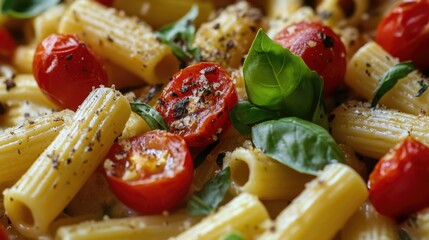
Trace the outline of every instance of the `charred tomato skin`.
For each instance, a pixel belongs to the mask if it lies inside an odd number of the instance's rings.
[[[164,89],[156,105],[156,110],[163,116],[171,131],[184,137],[188,146],[197,147],[207,146],[217,140],[218,136],[230,126],[229,113],[238,101],[238,99],[234,84],[227,72],[214,63],[202,62],[187,67],[174,75],[172,79]]]
[[[346,69],[346,52],[345,47],[339,36],[329,27],[318,22],[310,22],[304,21],[289,25],[281,31],[275,36],[274,41],[288,49],[294,54],[300,56],[310,69],[317,72],[324,80],[324,89],[325,95],[331,95],[335,89],[343,83]]]
[[[411,214],[429,206],[429,170],[429,148],[423,144],[408,136],[406,139],[381,158],[370,175],[368,184],[369,190],[369,197],[376,210],[380,213],[391,218],[399,221],[404,219]]]
[[[127,139],[120,140],[113,145],[106,158],[104,165],[104,169],[109,185],[116,196],[127,206],[141,214],[158,214],[174,208],[180,204],[186,196],[190,188],[193,176],[193,164],[191,155],[184,140],[181,136],[162,130],[155,130]],[[126,174],[131,171],[136,176],[126,179]]]
[[[93,87],[98,87],[101,85],[108,85],[108,78],[105,70],[100,61],[84,42],[80,41],[77,36],[68,34],[52,34],[46,38],[37,46],[33,62],[33,73],[38,85],[44,94],[52,101],[60,107],[76,110],[78,107],[88,95],[92,91]]]

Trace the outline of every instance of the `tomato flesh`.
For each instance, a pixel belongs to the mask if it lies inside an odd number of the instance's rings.
[[[164,211],[173,209],[184,199],[188,192],[193,178],[193,165],[191,155],[183,138],[178,135],[159,130],[153,130],[142,135],[138,135],[128,139],[121,140],[113,145],[104,163],[104,168],[110,187],[117,197],[125,204],[134,210],[142,214],[158,214]]]
[[[55,103],[61,107],[76,110],[79,106],[92,90],[93,87],[97,87],[101,85],[108,85],[108,79],[104,68],[98,59],[87,46],[74,35],[53,34],[44,39],[37,47],[33,62],[33,73],[38,84],[45,95]]]
[[[235,105],[238,101],[238,99],[234,84],[227,72],[217,65],[213,63],[204,62],[192,65],[175,74],[170,82],[164,89],[160,97],[156,106],[156,110],[162,115],[169,126],[171,131],[184,137],[186,143],[190,146],[199,147],[206,146],[217,140],[219,135],[230,126],[229,112]]]
[[[8,240],[9,238],[3,225],[1,223],[0,225],[0,240]]]
[[[11,58],[16,48],[16,45],[14,40],[10,34],[5,28],[0,26],[0,57],[3,57],[7,59]]]
[[[429,70],[429,62],[428,58],[429,48],[429,0],[404,0],[388,12],[379,24],[376,33],[376,42],[382,46],[385,50],[402,61],[412,60],[421,71],[425,71]]]
[[[309,68],[317,72],[324,80],[324,87],[325,95],[331,95],[337,87],[343,83],[346,69],[346,52],[345,47],[338,35],[333,32],[332,29],[318,22],[299,22],[290,25],[285,28],[276,35],[274,40],[285,48],[289,49],[294,54],[300,56]]]
[[[408,136],[404,141],[399,144],[387,154],[381,158],[370,175],[369,182],[369,195],[372,203],[378,212],[397,220],[401,220],[411,214],[429,206],[429,148],[421,143]]]

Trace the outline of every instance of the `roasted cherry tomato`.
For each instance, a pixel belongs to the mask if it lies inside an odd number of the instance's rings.
[[[11,35],[10,34],[5,28],[0,26],[0,57],[8,58],[12,57],[13,54],[16,48],[15,42]]]
[[[176,207],[185,197],[190,187],[193,176],[193,165],[191,155],[184,140],[181,136],[161,130],[155,130],[127,139],[120,140],[112,146],[104,163],[104,167],[108,182],[112,190],[119,199],[125,204],[136,211],[142,214],[156,214]]]
[[[368,185],[370,189],[369,194],[371,202],[379,213],[390,217],[397,220],[401,220],[408,215],[429,206],[429,148],[408,136],[404,141],[399,144],[380,159],[370,176]]]
[[[9,238],[7,234],[5,229],[1,223],[0,224],[0,240],[8,240]]]
[[[36,80],[39,86],[47,97],[61,107],[76,110],[79,106],[92,90],[93,87],[97,87],[101,85],[108,85],[108,80],[107,75],[102,65],[99,60],[85,44],[74,35],[69,35],[53,34],[44,39],[37,47],[33,63],[33,72]]]
[[[228,74],[220,67],[213,63],[204,62],[192,65],[175,74],[170,82],[164,89],[160,97],[156,106],[156,110],[162,115],[169,126],[171,131],[184,137],[188,146],[205,146],[217,140],[220,133],[230,126],[229,115],[229,111],[234,107],[238,100],[234,84]]]
[[[332,30],[332,29],[318,22],[297,22],[299,23],[292,24],[285,28],[275,36],[274,40],[289,50],[294,54],[302,57],[307,66],[312,70],[316,71],[324,80],[324,85],[325,95],[330,95],[344,80],[346,65],[346,51],[344,45],[338,36]]]
[[[109,7],[113,6],[114,0],[95,0],[98,2],[108,7]]]
[[[409,60],[413,61],[420,70],[425,71],[429,70],[429,60],[428,56],[429,50],[429,0],[404,0],[398,5],[391,9],[378,25],[376,36],[376,41],[388,52],[402,61]]]

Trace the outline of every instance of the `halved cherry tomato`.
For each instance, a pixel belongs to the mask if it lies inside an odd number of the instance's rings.
[[[0,225],[0,240],[8,240],[9,238],[3,225],[1,223]]]
[[[401,220],[408,215],[429,206],[429,148],[426,146],[410,137],[407,137],[404,141],[399,144],[380,159],[370,176],[369,181],[369,196],[372,203],[378,212],[394,219]]]
[[[114,1],[115,0],[95,0],[98,2],[108,7],[111,7],[113,5]]]
[[[13,54],[16,48],[16,45],[14,40],[10,34],[5,28],[0,26],[0,57],[8,58],[12,57]]]
[[[171,131],[184,137],[188,146],[206,146],[218,139],[219,134],[230,126],[229,115],[229,111],[234,107],[238,100],[235,87],[229,75],[220,67],[213,63],[204,62],[192,65],[175,74],[170,82],[164,89],[160,97],[156,106],[156,110],[162,115],[169,126]]]
[[[290,25],[285,28],[275,36],[274,40],[285,48],[289,49],[292,53],[301,57],[309,68],[317,72],[324,80],[324,85],[325,95],[330,95],[339,85],[343,83],[346,69],[346,52],[345,47],[338,35],[333,32],[332,29],[318,22],[299,22]]]
[[[429,50],[429,0],[403,0],[402,2],[391,9],[378,25],[376,36],[376,41],[388,52],[402,61],[409,60],[413,61],[420,70],[423,71],[429,70],[429,60],[428,56]]]
[[[104,163],[104,168],[110,187],[117,197],[126,205],[142,214],[156,214],[176,207],[185,197],[189,190],[193,176],[193,165],[191,155],[184,140],[181,136],[161,130],[155,130],[127,139],[121,140],[114,144],[110,150]]]
[[[108,79],[105,70],[99,60],[85,44],[74,35],[53,34],[44,39],[37,47],[33,63],[33,73],[39,86],[48,98],[61,107],[76,110],[79,106],[92,90],[92,88],[108,84]]]

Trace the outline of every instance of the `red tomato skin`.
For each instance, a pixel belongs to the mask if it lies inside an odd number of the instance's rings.
[[[231,124],[229,118],[229,112],[235,105],[238,101],[238,99],[234,84],[227,72],[214,63],[202,62],[190,66],[176,73],[168,84],[163,90],[156,106],[156,110],[162,115],[169,126],[171,131],[182,136],[188,145],[194,147],[201,147],[206,146],[217,140],[219,134],[227,129]]]
[[[101,85],[108,86],[108,78],[104,68],[99,60],[85,44],[74,35],[52,34],[43,40],[38,46],[36,50],[33,62],[33,73],[38,85],[46,96],[60,107],[76,110],[92,90],[93,87],[98,87]]]
[[[346,52],[344,44],[336,33],[330,28],[318,22],[304,22],[306,21],[292,24],[286,27],[275,36],[274,41],[288,49],[294,54],[300,56],[310,69],[317,72],[324,80],[324,89],[325,95],[331,95],[337,87],[343,83],[346,69]]]
[[[98,2],[108,7],[109,7],[113,6],[114,0],[95,0]]]
[[[179,205],[186,196],[190,188],[193,176],[193,162],[189,151],[183,138],[178,135],[158,130],[153,130],[145,134],[136,136],[129,139],[131,150],[127,152],[138,154],[155,149],[162,151],[168,150],[173,157],[174,162],[167,166],[171,175],[167,177],[165,171],[153,174],[148,173],[145,178],[140,175],[140,179],[132,181],[127,181],[122,178],[124,172],[126,168],[130,163],[129,154],[126,159],[119,160],[115,158],[125,152],[124,148],[118,142],[114,144],[106,158],[114,162],[115,166],[113,171],[105,169],[108,182],[112,190],[119,199],[127,206],[141,214],[158,214],[174,208]]]
[[[8,240],[9,238],[3,225],[1,223],[0,225],[0,240]]]
[[[407,138],[379,160],[369,178],[369,196],[372,203],[378,212],[391,218],[399,221],[411,214],[429,206],[429,148],[408,136]]]
[[[412,60],[421,71],[425,71],[429,70],[429,60],[428,56],[429,52],[429,0],[404,0],[389,11],[379,24],[376,33],[376,42],[382,46],[385,50],[402,61]]]
[[[4,57],[4,58],[8,59],[12,57],[16,48],[15,40],[12,37],[9,32],[5,28],[0,26],[0,57]]]

